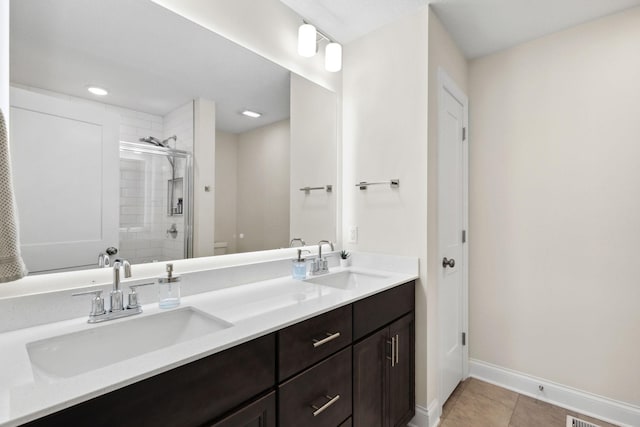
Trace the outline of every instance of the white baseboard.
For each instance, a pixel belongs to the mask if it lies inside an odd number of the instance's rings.
[[[426,408],[416,405],[416,414],[414,418],[408,423],[408,427],[436,427],[439,425],[441,412],[441,407],[437,399],[432,401],[428,408]]]
[[[625,426],[640,426],[640,407],[606,398],[532,376],[474,359],[470,359],[469,363],[470,369],[470,376],[517,392],[555,405],[609,422]],[[543,390],[539,391],[539,386],[543,386]]]

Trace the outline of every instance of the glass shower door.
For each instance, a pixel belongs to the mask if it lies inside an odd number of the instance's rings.
[[[120,142],[120,204],[119,231],[120,245],[117,257],[124,258],[133,263],[143,263],[188,258],[192,256],[192,206],[191,171],[192,165],[191,154],[187,152],[144,144]]]

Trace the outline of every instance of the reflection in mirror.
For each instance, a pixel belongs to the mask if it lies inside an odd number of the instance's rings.
[[[328,91],[148,0],[11,0],[11,144],[24,259],[31,273],[98,267],[98,257],[112,246],[120,251],[110,259],[122,257],[136,263],[287,247],[292,238],[299,237],[312,244],[321,239],[336,239],[335,192],[300,192],[299,187],[336,184],[336,96]],[[86,91],[89,86],[103,87],[109,94],[99,97]],[[240,114],[248,109],[262,114],[255,119]]]

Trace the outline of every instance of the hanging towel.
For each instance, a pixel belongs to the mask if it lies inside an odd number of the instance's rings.
[[[0,283],[14,281],[24,277],[27,273],[25,265],[20,255],[20,249],[18,228],[17,221],[17,212],[12,183],[11,168],[8,137],[4,117],[0,108]]]

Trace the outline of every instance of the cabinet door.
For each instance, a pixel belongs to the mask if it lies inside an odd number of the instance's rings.
[[[353,386],[353,424],[357,427],[383,427],[384,415],[386,410],[384,389],[387,383],[385,376],[387,372],[385,366],[391,353],[388,343],[388,327],[376,332],[366,339],[353,346],[353,367],[354,371]]]
[[[413,314],[409,314],[392,323],[389,328],[390,339],[394,341],[394,362],[388,365],[389,379],[388,395],[389,413],[389,426],[393,427],[406,425],[415,415],[415,356],[414,323]]]
[[[356,302],[353,305],[353,341],[358,340],[379,329],[386,326],[393,321],[414,310],[415,304],[415,280],[393,288]]]
[[[276,427],[276,402],[275,391],[271,393],[240,409],[229,416],[211,425],[211,427]]]

